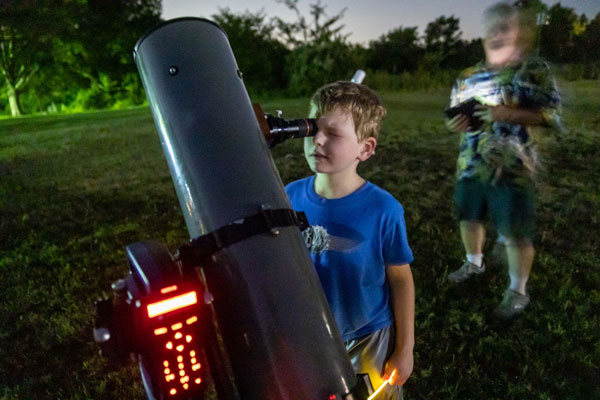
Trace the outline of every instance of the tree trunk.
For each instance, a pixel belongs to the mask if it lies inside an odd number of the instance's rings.
[[[18,99],[18,93],[17,91],[11,83],[7,82],[6,81],[7,89],[7,97],[8,97],[11,114],[14,117],[21,116],[22,114],[19,106]]]

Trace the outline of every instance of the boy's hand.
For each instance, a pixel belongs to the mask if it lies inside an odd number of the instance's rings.
[[[477,117],[487,123],[492,123],[496,121],[503,121],[512,122],[513,116],[515,113],[515,109],[508,107],[504,105],[490,106],[480,105],[476,106],[476,110],[473,115]]]
[[[459,133],[468,131],[469,125],[469,117],[463,114],[458,114],[451,119],[446,121],[446,127],[451,131],[455,133]]]
[[[413,350],[396,350],[390,357],[386,365],[383,379],[387,380],[391,377],[390,385],[402,386],[410,376],[413,370],[414,361]]]
[[[473,115],[490,124],[496,121],[506,122],[512,124],[516,124],[532,126],[548,126],[548,123],[545,119],[543,112],[539,109],[522,109],[511,107],[505,105],[489,106],[484,106],[482,105],[477,107]]]
[[[493,107],[482,105],[478,105],[475,107],[475,111],[473,114],[474,117],[478,118],[486,123],[492,123],[494,120],[493,110],[497,107]]]

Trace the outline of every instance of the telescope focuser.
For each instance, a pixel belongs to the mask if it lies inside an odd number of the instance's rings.
[[[260,127],[270,148],[272,148],[276,145],[284,142],[289,139],[296,138],[302,138],[316,135],[318,128],[316,119],[310,118],[287,120],[281,118],[281,111],[278,110],[277,117],[267,113],[264,113],[260,105],[255,103],[253,107]]]

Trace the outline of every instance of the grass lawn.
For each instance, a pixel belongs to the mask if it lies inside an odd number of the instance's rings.
[[[360,168],[364,177],[390,191],[404,205],[410,244],[416,257],[413,266],[417,294],[415,368],[406,386],[406,399],[600,399],[600,176],[600,83],[591,81],[562,84],[566,135],[545,131],[535,132],[545,167],[539,177],[537,254],[529,286],[533,302],[525,315],[509,325],[496,323],[489,317],[508,281],[505,267],[490,258],[486,275],[456,288],[447,282],[446,273],[460,265],[463,253],[451,204],[458,137],[445,131],[441,114],[449,92],[387,93],[381,95],[389,111],[376,155]],[[101,112],[77,115],[20,118],[0,120],[0,399],[140,399],[144,397],[135,365],[115,372],[100,358],[92,337],[95,299],[108,292],[110,283],[127,273],[125,245],[141,240],[158,239],[174,249],[189,239],[149,109],[143,109]],[[275,148],[273,154],[284,183],[308,175],[300,141],[290,141]],[[284,109],[287,119],[305,115],[307,101],[288,99],[263,101],[264,110]],[[491,252],[491,239],[485,253]]]

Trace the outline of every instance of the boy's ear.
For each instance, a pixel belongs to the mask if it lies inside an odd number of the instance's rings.
[[[371,157],[374,153],[377,143],[377,142],[376,138],[372,137],[367,137],[369,138],[364,139],[362,143],[362,148],[358,158],[361,162],[365,161]]]

